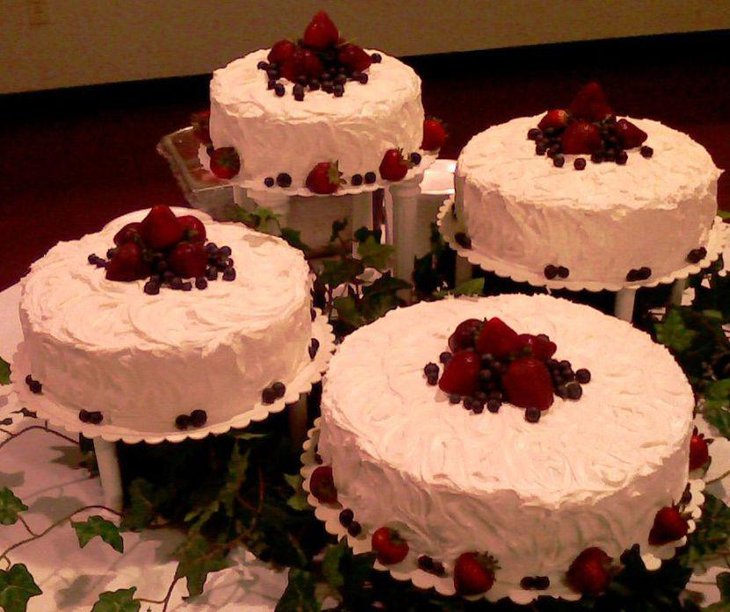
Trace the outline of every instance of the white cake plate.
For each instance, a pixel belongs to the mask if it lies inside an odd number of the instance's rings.
[[[372,552],[371,540],[372,526],[362,525],[362,532],[357,536],[350,535],[338,519],[343,506],[339,503],[330,504],[320,502],[310,491],[309,479],[312,473],[320,464],[316,462],[315,451],[319,437],[320,418],[314,420],[314,427],[308,431],[308,437],[303,446],[301,474],[303,478],[303,488],[308,494],[308,503],[314,507],[315,516],[324,523],[326,531],[340,540],[345,538],[355,554]],[[375,569],[389,572],[393,578],[403,581],[409,580],[417,587],[423,589],[434,588],[440,595],[453,596],[456,592],[451,575],[437,576],[418,568],[417,563],[418,552],[410,551],[407,556],[401,563],[386,566],[375,560],[374,565]],[[574,591],[561,581],[551,580],[550,587],[544,590],[524,590],[517,585],[500,583],[498,572],[497,579],[491,589],[484,594],[473,596],[464,596],[466,600],[474,601],[484,599],[494,602],[506,597],[518,604],[527,604],[542,595],[572,601],[580,599],[582,595]],[[662,546],[649,546],[640,556],[649,571],[655,571],[661,566],[662,560],[673,558],[677,549],[685,545],[687,541],[686,536],[679,540]],[[691,497],[684,510],[692,516],[688,520],[690,534],[695,531],[697,520],[701,517],[705,483],[701,478],[694,478],[689,481]]]
[[[493,272],[499,276],[550,290],[565,289],[573,291],[585,290],[595,292],[606,290],[617,293],[614,314],[620,319],[631,321],[636,291],[640,288],[676,283],[672,296],[675,302],[681,297],[685,280],[690,276],[711,265],[722,253],[725,243],[730,241],[730,225],[725,224],[720,217],[716,217],[710,231],[705,258],[694,264],[688,264],[662,277],[651,278],[644,281],[615,283],[580,280],[558,279],[548,280],[542,275],[488,256],[471,249],[464,248],[456,242],[455,234],[465,230],[460,220],[453,216],[454,198],[448,198],[439,210],[437,221],[440,232],[451,248],[462,258],[488,272]]]
[[[270,414],[279,412],[292,403],[290,421],[295,439],[300,429],[303,438],[306,420],[306,407],[302,394],[308,393],[313,385],[321,380],[335,349],[335,337],[326,316],[319,312],[312,324],[312,337],[319,341],[319,348],[314,358],[300,369],[291,380],[285,382],[286,394],[271,404],[257,403],[252,406],[241,406],[241,412],[228,420],[206,424],[202,427],[184,430],[156,431],[146,431],[108,424],[93,425],[81,422],[78,417],[78,410],[67,407],[53,400],[43,393],[33,394],[24,382],[25,374],[31,370],[24,344],[20,343],[11,365],[11,382],[21,404],[35,412],[39,418],[48,420],[51,424],[72,433],[78,433],[93,440],[106,504],[113,509],[121,510],[123,500],[120,471],[114,442],[120,441],[129,444],[144,442],[150,444],[165,442],[178,443],[188,439],[198,440],[211,435],[220,435],[232,429],[243,429],[253,421],[262,421]]]

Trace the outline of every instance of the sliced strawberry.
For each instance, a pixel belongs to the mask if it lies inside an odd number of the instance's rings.
[[[165,205],[157,205],[152,208],[145,218],[141,222],[139,230],[145,245],[149,248],[156,250],[164,249],[172,246],[182,239],[183,229],[175,215],[169,207]]]
[[[699,434],[695,427],[690,444],[689,467],[690,470],[700,469],[708,463],[710,457],[708,443],[703,434]]]
[[[556,344],[551,341],[545,335],[537,336],[530,334],[520,334],[519,338],[523,348],[529,347],[531,356],[539,360],[544,361],[548,359],[554,355],[557,349]]]
[[[141,222],[133,222],[127,224],[116,233],[113,239],[115,245],[119,246],[128,242],[140,242],[142,239],[140,233]]]
[[[673,506],[661,508],[655,516],[654,522],[649,535],[649,544],[657,546],[678,540],[687,535],[689,527],[687,520],[682,515],[677,507]]]
[[[319,11],[312,19],[305,30],[302,42],[306,46],[312,49],[319,50],[323,50],[337,45],[339,41],[339,32],[336,26],[325,11]]]
[[[280,65],[290,57],[291,57],[297,48],[297,45],[293,42],[287,39],[283,39],[276,42],[271,48],[267,56],[269,62],[278,64]]]
[[[380,527],[371,535],[371,542],[372,548],[377,554],[378,561],[385,565],[390,565],[401,562],[407,556],[409,549],[407,542],[400,535],[396,530],[386,527]]]
[[[542,118],[538,124],[538,129],[543,130],[550,128],[557,129],[567,127],[570,116],[566,110],[562,109],[553,109],[547,111],[546,115]]]
[[[337,502],[337,491],[334,483],[332,469],[330,466],[319,466],[311,474],[309,483],[311,492],[317,500],[323,503],[329,503],[333,504]]]
[[[498,567],[494,558],[488,555],[472,552],[464,552],[457,559],[454,568],[454,583],[457,593],[464,595],[475,595],[487,592],[492,588],[495,578],[495,571]]]
[[[302,49],[300,59],[301,64],[300,69],[303,75],[312,78],[319,78],[324,70],[324,66],[318,56],[309,49]]]
[[[178,217],[178,221],[183,229],[183,239],[192,242],[205,242],[207,236],[204,224],[197,217],[190,215],[186,215],[184,216]]]
[[[423,127],[423,137],[421,145],[422,150],[433,151],[440,149],[444,143],[447,137],[447,133],[443,123],[440,119],[431,117],[424,120]]]
[[[235,148],[231,147],[222,147],[214,150],[210,156],[210,168],[212,173],[219,178],[226,179],[230,179],[237,175],[240,170],[240,160]]]
[[[478,387],[478,378],[481,367],[481,360],[479,355],[475,352],[471,350],[456,352],[449,361],[445,364],[443,373],[439,382],[439,388],[447,394],[470,395],[474,393]]]
[[[616,133],[619,141],[625,149],[628,149],[640,146],[648,137],[647,133],[642,130],[632,123],[625,119],[619,119],[616,124]]]
[[[599,105],[607,105],[607,99],[601,87],[597,82],[593,81],[588,83],[580,89],[569,106],[567,111],[575,118],[580,119],[593,120],[593,108]]]
[[[364,72],[372,63],[371,55],[359,46],[351,43],[346,43],[338,50],[338,61],[352,71]]]
[[[305,183],[308,189],[314,193],[321,194],[330,194],[336,192],[344,181],[341,178],[342,174],[339,170],[337,162],[320,162],[311,170],[306,179]]]
[[[448,345],[452,352],[455,352],[475,347],[476,339],[478,332],[484,321],[477,319],[468,319],[458,324],[448,341]]]
[[[578,120],[572,123],[567,127],[561,138],[562,152],[566,154],[589,154],[599,149],[602,144],[600,129],[594,124],[587,121]]]
[[[571,564],[566,576],[569,586],[579,593],[596,596],[605,591],[611,581],[613,572],[612,567],[612,559],[602,549],[595,547],[591,547],[582,551]]]
[[[208,260],[208,255],[204,247],[202,242],[181,242],[175,246],[170,254],[168,260],[170,267],[174,273],[183,278],[199,277],[205,276]]]
[[[401,149],[394,148],[386,151],[379,167],[380,176],[385,180],[394,181],[398,181],[403,179],[411,166],[409,160],[404,157]]]
[[[209,132],[210,109],[202,111],[196,112],[191,115],[190,121],[193,129],[193,133],[200,143],[207,147],[211,144],[211,140]]]
[[[476,342],[477,351],[481,354],[489,353],[498,358],[506,357],[511,353],[519,351],[523,346],[517,333],[510,327],[497,317],[493,317],[484,323]]]
[[[122,244],[118,248],[115,255],[110,259],[106,266],[105,276],[108,280],[115,281],[123,281],[127,282],[137,280],[146,277],[149,273],[149,268],[143,259],[142,255],[143,251],[139,244],[135,242],[127,242]]]
[[[506,372],[502,377],[502,384],[506,393],[508,401],[514,405],[525,408],[535,407],[541,410],[546,410],[552,405],[554,398],[552,381],[549,371],[542,361],[531,357],[524,357],[510,363]]]

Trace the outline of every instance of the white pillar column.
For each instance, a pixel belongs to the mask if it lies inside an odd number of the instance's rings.
[[[632,321],[633,315],[636,292],[636,288],[623,288],[616,292],[614,313],[617,318],[630,322]]]
[[[93,439],[95,453],[100,475],[101,483],[104,495],[104,504],[108,507],[116,511],[121,512],[123,505],[123,496],[120,471],[115,443],[104,440],[100,438]]]
[[[395,249],[394,275],[412,283],[414,257],[417,255],[418,217],[418,198],[420,194],[420,183],[422,179],[422,174],[409,180],[391,184],[389,188],[392,199],[393,220],[392,237],[392,242]]]
[[[672,286],[670,298],[670,304],[677,306],[681,306],[682,301],[682,297],[687,285],[687,279],[685,278],[675,280]]]

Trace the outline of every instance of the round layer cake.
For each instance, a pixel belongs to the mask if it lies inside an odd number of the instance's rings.
[[[658,510],[679,502],[688,480],[688,462],[694,401],[690,386],[669,351],[630,325],[585,306],[546,296],[507,295],[477,299],[451,299],[399,309],[346,338],[332,361],[325,379],[318,451],[324,463],[331,466],[339,503],[351,510],[368,535],[382,526],[396,529],[411,549],[401,566],[407,571],[421,554],[441,563],[451,576],[456,560],[469,550],[490,553],[498,564],[495,590],[503,594],[518,587],[525,576],[547,577],[553,586],[562,583],[572,562],[584,549],[598,547],[614,559],[637,542],[643,551],[652,549],[648,541]],[[438,361],[452,332],[463,320],[497,318],[520,333],[547,334],[557,347],[556,357],[592,374],[579,400],[557,398],[536,423],[527,421],[525,410],[504,401],[498,411],[465,409],[426,379],[423,365]]]
[[[267,76],[257,65],[266,61],[269,49],[254,52],[214,72],[210,88],[210,136],[215,148],[234,147],[240,157],[241,171],[231,180],[249,189],[264,190],[266,178],[274,179],[281,174],[290,177],[292,190],[304,188],[308,174],[320,162],[337,161],[346,185],[362,185],[365,174],[372,173],[373,180],[364,186],[374,187],[385,182],[380,176],[379,167],[386,151],[401,148],[406,156],[420,149],[423,135],[424,112],[421,100],[421,81],[412,69],[393,57],[380,53],[382,60],[367,67],[368,83],[348,82],[341,97],[319,90],[307,92],[300,102],[291,94],[295,84],[285,78],[280,81],[284,94],[280,97],[267,87]]]
[[[20,311],[25,350],[30,362],[30,375],[42,384],[42,393],[71,411],[101,412],[104,424],[131,428],[136,431],[174,431],[177,417],[204,409],[208,424],[219,423],[250,409],[261,400],[262,390],[276,381],[288,383],[307,361],[311,334],[309,269],[302,255],[279,238],[268,236],[234,223],[216,223],[202,213],[173,208],[177,213],[195,216],[203,220],[208,240],[220,247],[229,246],[237,273],[232,280],[211,280],[205,289],[175,290],[164,285],[155,296],[145,292],[146,279],[122,282],[105,278],[105,270],[87,262],[89,254],[103,255],[114,245],[113,238],[127,223],[143,220],[148,211],[138,211],[113,220],[99,232],[58,244],[32,266],[23,281]]]
[[[542,116],[518,118],[488,129],[472,138],[459,156],[455,184],[456,209],[474,250],[494,261],[507,273],[515,275],[542,275],[547,266],[564,267],[569,271],[568,280],[614,284],[625,282],[630,271],[648,267],[652,278],[660,278],[686,266],[689,253],[706,246],[717,207],[716,196],[719,171],[704,148],[685,134],[650,119],[629,119],[649,136],[645,144],[653,149],[652,157],[644,157],[638,148],[625,150],[628,158],[625,164],[590,162],[590,155],[564,155],[564,167],[557,167],[552,160],[536,153],[535,142],[527,138],[528,130],[537,126]],[[588,161],[582,170],[573,169],[574,159],[582,157]]]

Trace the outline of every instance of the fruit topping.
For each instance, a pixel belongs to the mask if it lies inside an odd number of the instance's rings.
[[[625,119],[621,119],[616,122],[616,136],[624,148],[630,148],[639,147],[648,137],[647,133],[642,130],[632,123]]]
[[[128,242],[119,247],[114,257],[107,263],[105,276],[108,280],[129,282],[146,277],[149,272],[148,267],[144,261],[142,256],[143,252],[141,247],[136,243],[132,242]]]
[[[311,493],[319,502],[333,504],[337,502],[337,491],[334,484],[332,467],[323,465],[316,468],[311,474],[309,484]]]
[[[493,317],[482,325],[481,329],[476,341],[476,347],[479,353],[483,354],[487,353],[498,358],[506,357],[511,353],[515,353],[521,349],[523,345],[517,333],[510,327],[497,317]]]
[[[183,278],[200,277],[204,275],[206,271],[208,262],[208,256],[201,242],[183,242],[178,243],[173,249],[170,254],[168,260],[170,267],[174,273]]]
[[[571,564],[566,576],[567,582],[572,589],[579,593],[596,596],[605,591],[611,581],[613,572],[612,565],[612,559],[602,549],[595,547],[591,547],[582,551]]]
[[[384,565],[391,565],[403,561],[409,552],[409,547],[406,541],[400,535],[397,531],[388,527],[380,527],[374,531],[371,537],[371,545],[377,556],[377,560]]]
[[[276,178],[276,184],[280,187],[284,188],[288,188],[292,185],[292,180],[291,176],[287,173],[279,173]]]
[[[101,412],[97,411],[89,411],[82,409],[79,413],[78,417],[81,422],[97,425],[103,421],[103,416]]]
[[[711,440],[706,440],[703,434],[698,433],[697,429],[695,428],[692,435],[690,443],[689,466],[690,471],[702,468],[706,466],[710,459],[709,452],[708,443]]]
[[[554,355],[557,349],[556,344],[550,340],[548,336],[543,334],[539,335],[525,334],[519,334],[518,338],[521,345],[522,350],[525,355],[534,357],[539,360],[545,361]]]
[[[417,559],[417,567],[425,572],[433,574],[437,576],[444,576],[446,571],[442,562],[434,560],[433,558],[427,555],[420,555]]]
[[[376,178],[376,173],[372,171],[369,171],[364,174],[364,180],[365,184],[372,184],[376,182],[377,176]]]
[[[536,408],[540,410],[547,410],[553,404],[553,385],[549,371],[542,361],[532,357],[524,357],[511,362],[506,372],[502,378],[502,382],[509,402],[517,406],[527,408]]]
[[[340,35],[337,27],[325,11],[318,11],[306,27],[302,41],[305,46],[315,50],[324,50],[330,47],[334,47],[338,44]]]
[[[457,593],[464,595],[476,595],[487,592],[492,588],[495,578],[495,572],[499,567],[494,558],[490,555],[482,553],[470,552],[465,552],[460,555],[455,562],[454,571],[454,583]]]
[[[448,343],[449,348],[454,352],[470,348],[474,348],[476,344],[476,338],[484,321],[477,319],[467,319],[459,324],[449,338]]]
[[[216,177],[227,180],[232,178],[238,174],[240,170],[240,159],[235,148],[231,147],[215,148],[210,155],[210,170]]]
[[[331,194],[339,190],[340,184],[345,182],[341,179],[342,173],[339,171],[338,162],[319,162],[309,173],[306,179],[306,185],[308,189],[314,193],[321,194]]]
[[[579,120],[570,124],[565,130],[561,138],[562,152],[565,154],[589,154],[599,149],[602,143],[601,134],[597,125],[583,120]]]
[[[204,224],[196,217],[192,215],[185,215],[178,218],[178,222],[183,230],[183,239],[192,242],[205,242],[207,236]]]
[[[30,374],[25,377],[25,382],[31,392],[35,394],[40,394],[42,391],[42,384],[37,380],[33,379]]]
[[[352,71],[361,73],[367,69],[372,63],[372,59],[370,55],[360,47],[354,44],[346,43],[339,48],[337,58],[340,63]]]
[[[649,544],[657,546],[669,543],[680,539],[687,535],[689,527],[686,519],[676,506],[668,506],[660,509],[655,516],[654,522],[649,534]]]
[[[570,116],[567,111],[560,109],[553,109],[548,111],[538,124],[538,132],[532,132],[533,136],[537,136],[539,132],[550,128],[554,129],[565,128],[568,124]],[[530,132],[528,132],[528,139],[530,135]],[[530,138],[534,140],[536,138]]]
[[[146,247],[153,249],[164,249],[174,245],[181,240],[183,233],[183,228],[178,219],[170,208],[165,205],[155,205],[149,212],[139,225],[139,233]]]
[[[347,531],[350,536],[354,537],[358,537],[362,532],[362,528],[361,524],[357,521],[352,521],[352,523],[347,527]]]
[[[423,128],[423,138],[421,146],[422,149],[428,151],[434,151],[440,149],[444,143],[447,137],[447,133],[444,125],[441,120],[432,117],[424,119]]]
[[[690,263],[696,264],[703,260],[707,255],[707,251],[705,247],[701,247],[692,250],[687,254],[686,260]]]
[[[385,180],[392,181],[398,181],[403,179],[406,175],[411,166],[410,161],[405,158],[401,149],[392,148],[386,151],[379,167],[380,176]]]
[[[593,81],[586,84],[580,89],[568,107],[568,111],[572,117],[592,121],[603,121],[614,114],[607,102],[606,96],[601,87],[597,82]]]
[[[297,45],[293,42],[287,39],[282,39],[273,44],[267,56],[268,61],[277,64],[281,64],[291,57],[297,48]]]
[[[627,274],[625,279],[629,282],[635,282],[639,281],[646,280],[651,277],[652,273],[650,267],[642,267],[638,269],[631,269]]]
[[[350,524],[351,525],[354,519],[354,514],[352,510],[348,508],[344,508],[339,514],[338,519],[341,525],[347,528]]]
[[[476,391],[478,387],[478,378],[481,367],[481,360],[478,354],[471,350],[464,350],[455,353],[449,362],[445,364],[443,374],[438,382],[440,389],[448,394],[470,395]]]

